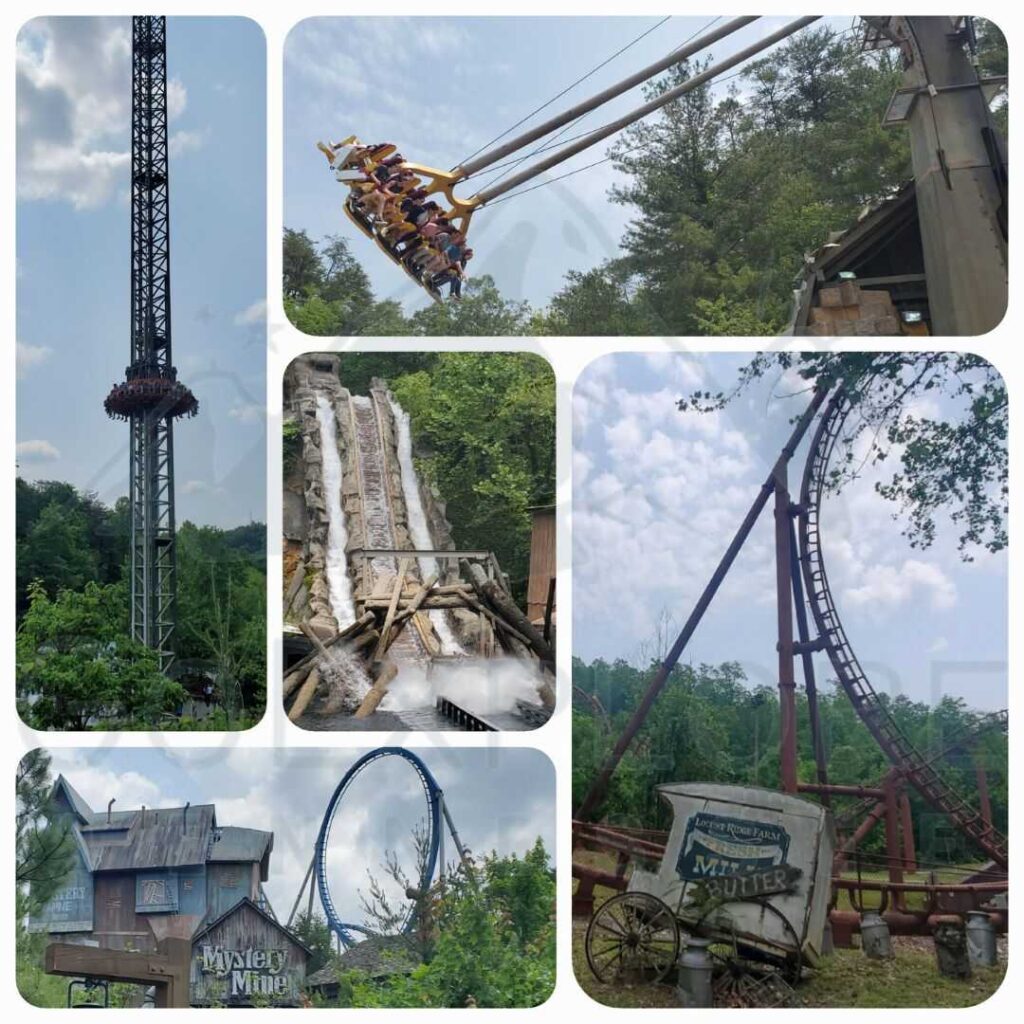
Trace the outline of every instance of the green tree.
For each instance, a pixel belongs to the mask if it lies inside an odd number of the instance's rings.
[[[40,583],[29,585],[29,606],[16,634],[16,682],[19,712],[24,722],[36,729],[79,730],[118,720],[157,728],[162,714],[172,712],[183,698],[182,687],[161,675],[154,650],[127,638],[127,610],[124,586],[87,583],[82,591],[62,590],[52,599]]]
[[[341,1005],[357,1007],[530,1007],[545,1002],[553,989],[555,977],[555,937],[554,933],[555,881],[544,844],[539,839],[523,857],[489,855],[470,869],[450,873],[441,888],[434,915],[436,933],[428,960],[409,973],[398,973],[378,981],[354,970],[342,976]]]
[[[297,300],[313,295],[323,283],[324,274],[320,256],[314,244],[305,231],[295,231],[285,227],[283,241],[283,291],[286,299]]]
[[[333,959],[333,946],[331,930],[324,916],[318,912],[301,911],[298,915],[291,929],[295,936],[312,951],[312,956],[306,966],[307,976],[316,972]]]
[[[848,225],[864,204],[883,198],[910,173],[906,137],[881,128],[881,115],[901,75],[897,60],[891,53],[862,54],[857,39],[826,28],[801,32],[740,72],[744,85],[719,98],[710,86],[693,90],[664,107],[657,115],[626,130],[610,151],[616,166],[627,178],[610,196],[635,212],[621,244],[623,255],[584,275],[572,275],[551,304],[546,323],[553,333],[588,334],[604,315],[614,332],[673,334],[765,334],[778,331],[788,320],[792,283],[805,253],[821,244],[829,231]],[[707,61],[680,64],[646,89],[649,96],[658,95],[702,70]]]
[[[554,498],[554,444],[555,402],[553,374],[546,361],[531,355],[492,352],[488,353],[439,353],[429,368],[390,379],[391,388],[410,417],[418,472],[444,496],[447,515],[460,545],[494,551],[518,595],[524,594],[528,572],[531,506],[550,503]]]
[[[857,409],[840,441],[830,486],[837,491],[855,477],[863,465],[899,460],[891,478],[876,485],[877,492],[896,507],[904,522],[903,532],[913,547],[927,547],[935,540],[938,517],[946,515],[959,532],[958,545],[963,559],[972,560],[978,547],[994,553],[1007,545],[1008,483],[1008,392],[1002,377],[990,363],[975,355],[945,352],[909,353],[763,353],[755,356],[740,373],[737,387],[722,393],[696,392],[679,402],[680,409],[718,410],[766,375],[791,371],[807,382],[808,393],[814,386],[829,387],[840,381]],[[867,458],[858,455],[857,443],[864,435],[870,439]]]
[[[63,506],[53,501],[42,508],[23,540],[18,547],[17,558],[19,574],[23,580],[36,580],[53,596],[62,588],[80,589],[98,575],[99,561],[89,544],[88,523],[80,508],[73,506]]]
[[[75,851],[74,842],[66,823],[56,820],[51,812],[50,799],[53,782],[50,772],[51,756],[43,749],[34,749],[26,754],[19,763],[16,773],[15,849],[16,853],[15,882],[21,896],[20,908],[23,914],[38,912],[62,886],[72,868]]]
[[[412,333],[423,336],[500,336],[525,334],[530,321],[530,310],[527,303],[503,299],[489,274],[469,279],[463,290],[463,299],[458,302],[449,301],[433,304],[414,313],[411,318]]]
[[[186,521],[178,531],[178,656],[183,659],[206,659],[214,672],[217,704],[227,713],[229,723],[235,714],[245,711],[262,711],[265,704],[266,655],[265,646],[266,578],[251,554],[232,545],[222,530],[210,527],[198,527]],[[257,524],[260,533],[264,534],[262,524]]]

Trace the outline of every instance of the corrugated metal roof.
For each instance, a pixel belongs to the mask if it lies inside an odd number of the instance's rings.
[[[227,826],[219,829],[208,858],[209,862],[251,862],[260,861],[273,847],[273,833],[244,827]]]
[[[168,808],[131,812],[133,819],[126,836],[109,843],[104,841],[102,822],[98,822],[99,830],[83,829],[83,835],[96,871],[134,870],[148,868],[167,868],[205,864],[209,853],[215,821],[214,805],[198,805],[186,808]]]

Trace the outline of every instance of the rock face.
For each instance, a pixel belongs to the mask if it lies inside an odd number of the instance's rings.
[[[343,392],[338,376],[339,360],[334,354],[310,354],[295,359],[286,370],[284,385],[284,420],[298,424],[301,448],[296,464],[287,471],[284,483],[286,513],[283,521],[286,545],[301,545],[301,555],[293,560],[290,576],[286,561],[284,615],[286,622],[296,623],[305,621],[320,634],[328,636],[337,632],[337,624],[332,613],[324,569],[329,525],[322,480],[322,438],[317,412],[317,393],[324,395],[338,414]],[[338,415],[338,441],[344,465],[344,449],[349,446],[342,429],[345,418]]]

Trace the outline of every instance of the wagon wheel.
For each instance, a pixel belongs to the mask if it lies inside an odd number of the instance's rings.
[[[715,962],[713,984],[715,1006],[737,1008],[761,1008],[785,1005],[792,994],[792,988],[799,981],[802,969],[799,938],[786,916],[767,900],[754,899],[735,903],[754,903],[781,920],[792,941],[795,952],[774,954],[743,942],[733,931],[725,932],[720,924],[705,923],[705,919],[712,911],[722,909],[721,905],[707,909],[696,922],[695,931],[714,939],[708,951]]]
[[[601,905],[588,924],[585,940],[586,960],[595,978],[602,983],[653,984],[662,980],[675,964],[679,953],[680,935],[676,917],[668,905],[653,895],[637,892],[625,892],[612,897]]]

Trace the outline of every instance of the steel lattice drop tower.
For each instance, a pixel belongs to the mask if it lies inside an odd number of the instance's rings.
[[[130,422],[131,631],[133,638],[158,651],[161,670],[167,673],[173,661],[176,618],[176,580],[173,423],[179,416],[195,416],[199,405],[190,390],[178,381],[172,361],[171,340],[167,98],[165,17],[137,16],[132,19],[131,285],[131,360],[123,382],[115,385],[103,404],[109,416]]]

